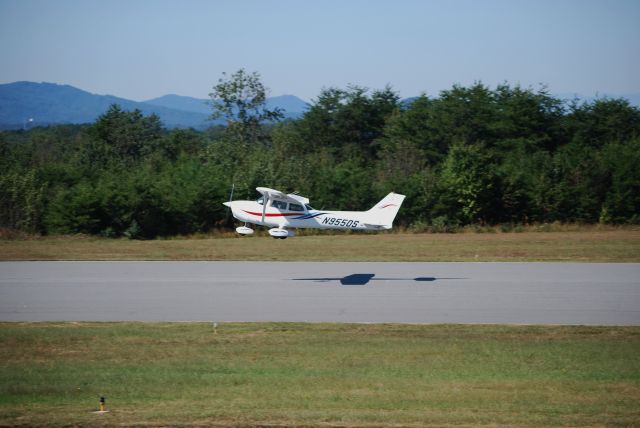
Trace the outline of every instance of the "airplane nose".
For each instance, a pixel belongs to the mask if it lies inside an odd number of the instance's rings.
[[[227,207],[231,208],[231,202],[224,202],[223,205],[227,206]]]

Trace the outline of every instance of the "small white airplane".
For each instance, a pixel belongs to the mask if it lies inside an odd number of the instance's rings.
[[[263,195],[257,201],[240,200],[224,202],[224,205],[230,208],[234,217],[246,224],[235,229],[240,235],[250,235],[254,233],[253,229],[247,227],[247,223],[270,227],[269,233],[272,237],[282,239],[293,237],[294,233],[286,228],[309,228],[355,230],[383,230],[392,228],[392,223],[406,195],[390,193],[372,208],[367,211],[320,211],[309,206],[309,199],[295,194],[286,194],[277,190],[258,186],[256,190]]]

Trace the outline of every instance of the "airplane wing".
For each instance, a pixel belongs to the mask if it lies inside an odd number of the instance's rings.
[[[274,189],[263,187],[257,187],[256,190],[262,194],[265,198],[265,200],[279,199],[284,201],[296,203],[307,204],[309,203],[309,199],[298,195],[292,194],[286,194],[280,191]]]
[[[267,205],[269,200],[277,199],[289,202],[300,204],[309,204],[309,199],[302,197],[298,195],[290,194],[286,194],[280,191],[274,189],[263,187],[257,187],[256,190],[262,194],[264,198],[262,217],[261,221],[264,223],[266,210]]]
[[[286,195],[282,192],[270,188],[264,187],[257,187],[256,190],[260,193],[267,198],[271,199],[274,198],[286,198]]]

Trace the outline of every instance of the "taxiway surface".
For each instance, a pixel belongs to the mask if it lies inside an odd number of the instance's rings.
[[[243,321],[446,323],[573,324],[590,325],[640,325],[640,264],[542,263],[321,263],[297,262],[1,262],[0,267],[0,320],[7,321]]]

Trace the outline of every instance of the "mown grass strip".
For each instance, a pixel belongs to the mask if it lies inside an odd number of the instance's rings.
[[[638,425],[640,418],[640,327],[619,327],[294,324],[220,324],[215,333],[210,323],[1,323],[0,328],[0,426],[138,425],[163,426],[214,425],[442,426],[453,425],[570,426]],[[110,414],[94,415],[100,395],[106,396]]]
[[[56,237],[26,240],[0,240],[0,260],[263,260],[298,261],[514,261],[640,262],[640,230],[631,228],[619,230],[603,230],[591,229],[568,232],[480,233],[438,234],[352,234],[303,236],[285,240],[277,240],[267,237],[199,239],[183,239],[139,241],[82,237]]]

